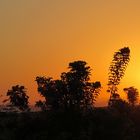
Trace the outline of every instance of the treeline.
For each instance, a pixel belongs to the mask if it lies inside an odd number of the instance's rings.
[[[9,90],[7,92],[7,99],[2,102],[10,104],[10,108],[14,107],[21,111],[18,113],[14,113],[14,111],[4,113],[0,111],[0,140],[107,140],[140,140],[140,107],[138,104],[137,106],[139,94],[138,89],[132,86],[124,88],[124,92],[126,93],[127,97],[127,101],[121,98],[118,92],[118,86],[125,73],[125,71],[130,60],[130,50],[127,46],[114,53],[109,69],[108,80],[108,88],[107,92],[111,94],[108,102],[108,106],[104,108],[95,107],[96,100],[100,93],[101,87],[101,83],[98,81],[90,81],[91,73],[91,69],[85,61],[76,61],[69,63],[68,72],[64,72],[60,75],[60,79],[56,80],[50,77],[37,76],[35,80],[37,84],[37,88],[38,92],[44,99],[43,101],[40,100],[36,102],[35,106],[41,108],[42,111],[38,112],[30,112],[29,101],[29,97],[27,94],[26,87],[18,85],[14,86]]]
[[[95,102],[99,94],[100,94],[101,84],[99,81],[93,82],[92,83],[90,79],[91,73],[91,68],[89,67],[85,61],[75,61],[70,63],[69,62],[68,71],[69,72],[64,72],[60,75],[60,79],[55,80],[51,77],[37,76],[35,80],[37,84],[38,88],[37,89],[39,93],[43,98],[44,96],[44,101],[40,100],[36,102],[35,106],[41,108],[42,111],[51,110],[81,110],[85,111],[89,109],[93,109],[94,107]],[[130,49],[127,47],[123,47],[125,48],[122,48],[114,54],[113,59],[111,63],[109,68],[108,79],[108,90],[107,90],[110,94],[110,98],[108,102],[108,107],[115,108],[119,107],[119,105],[130,106],[135,106],[138,100],[138,91],[135,87],[131,86],[127,88],[124,88],[124,92],[126,92],[128,100],[129,101],[126,101],[120,98],[120,96],[118,92],[118,86],[125,73],[125,71],[129,62],[130,58]],[[9,98],[3,101],[4,103],[9,101],[11,106],[17,107],[19,110],[24,111],[29,111],[29,103],[28,101],[29,97],[26,92],[26,87],[17,85],[12,87],[9,91],[8,89],[7,96]]]

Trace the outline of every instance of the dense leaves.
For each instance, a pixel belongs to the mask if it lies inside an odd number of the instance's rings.
[[[28,99],[29,98],[26,94],[26,91],[24,86],[15,85],[17,86],[12,86],[12,89],[10,90],[8,90],[7,95],[9,98],[11,104],[16,107],[23,111],[28,110],[29,110],[28,102],[29,104]]]
[[[139,93],[137,88],[131,87],[127,88],[124,88],[125,93],[126,91],[127,97],[127,98],[130,104],[133,106],[138,102]]]
[[[53,80],[52,78],[48,77],[49,78],[43,77],[36,77],[38,88],[39,93],[45,98],[46,105],[51,109],[58,109],[58,108],[66,110],[69,109],[73,110],[78,109],[85,109],[93,107],[95,101],[100,91],[101,86],[100,82],[90,82],[91,69],[87,64],[85,61],[75,61],[71,63],[69,63],[69,71],[67,72],[63,72],[61,75],[61,79],[59,80]]]

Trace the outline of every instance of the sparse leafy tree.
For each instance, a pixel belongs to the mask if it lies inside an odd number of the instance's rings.
[[[29,110],[29,105],[27,104],[29,104],[28,100],[29,98],[26,94],[26,90],[24,86],[23,86],[15,85],[17,86],[12,86],[12,89],[10,90],[8,90],[7,95],[9,98],[10,103],[14,106],[21,110],[21,111],[25,111]]]
[[[135,106],[138,100],[139,94],[138,89],[133,87],[128,87],[130,88],[124,88],[124,92],[125,91],[127,95],[127,99],[128,99],[130,105]]]
[[[108,90],[111,94],[110,96],[109,105],[113,104],[114,101],[115,103],[115,101],[120,99],[120,97],[118,93],[118,87],[117,87],[120,83],[120,82],[123,77],[125,73],[125,71],[130,59],[130,49],[127,47],[125,47],[121,49],[117,52],[115,52],[113,59],[109,68],[109,72],[108,85]]]

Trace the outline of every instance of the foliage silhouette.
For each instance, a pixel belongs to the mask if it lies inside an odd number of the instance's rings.
[[[118,100],[114,102],[114,103],[109,106],[111,111],[113,111],[114,114],[117,113],[115,114],[128,115],[131,110],[131,108],[129,104],[128,105],[128,101],[127,103],[126,101],[122,99],[118,99]]]
[[[69,71],[67,72],[63,72],[61,75],[61,79],[59,80],[53,80],[52,78],[48,77],[49,78],[43,77],[36,77],[38,88],[39,93],[44,97],[45,97],[46,105],[49,107],[47,108],[56,109],[60,108],[65,110],[69,109],[73,110],[78,109],[86,109],[90,107],[93,107],[94,102],[95,102],[98,95],[100,91],[101,86],[100,82],[90,82],[91,69],[87,64],[85,61],[75,61],[71,63],[69,63]]]
[[[111,105],[116,101],[120,99],[120,97],[118,93],[118,89],[117,87],[120,83],[120,81],[123,77],[125,73],[125,71],[130,59],[130,49],[128,47],[124,47],[114,54],[113,59],[109,68],[109,72],[108,76],[109,74],[108,81],[108,92],[110,92],[111,93],[109,101],[109,106],[113,106]]]
[[[91,69],[87,64],[85,61],[75,61],[71,63],[69,63],[69,72],[63,73],[62,73],[61,77],[63,82],[65,83],[67,91],[67,94],[65,94],[67,106],[68,106],[71,108],[78,108],[78,109],[82,107],[85,108],[92,107],[100,91],[101,86],[100,82],[90,82]]]
[[[119,97],[117,90],[117,86],[119,85],[120,81],[124,74],[128,61],[127,62],[129,54],[128,48],[124,48],[117,52],[116,52],[110,69],[109,90],[114,101],[110,104],[111,108],[103,107],[94,107],[94,104],[99,94],[101,86],[100,82],[91,82],[90,79],[91,73],[91,69],[85,61],[76,61],[69,63],[68,72],[63,72],[61,75],[59,80],[55,80],[49,77],[36,77],[36,81],[38,86],[38,93],[45,98],[45,102],[40,100],[36,102],[36,106],[41,108],[44,112],[23,112],[19,113],[7,112],[0,112],[0,132],[1,130],[0,140],[47,140],[93,140],[91,139],[100,140],[104,139],[111,140],[140,140],[140,105],[133,108],[129,105],[135,105],[138,98],[138,90],[133,87],[125,88],[124,90],[128,96],[129,103]],[[28,110],[28,97],[24,86],[15,85],[17,86],[13,86],[11,90],[8,90],[7,95],[12,105],[17,107],[21,110]],[[3,101],[6,102],[7,100]]]
[[[138,89],[133,87],[128,87],[130,88],[124,88],[124,92],[125,91],[127,95],[127,99],[128,99],[130,105],[135,106],[138,101],[139,94]]]
[[[40,101],[36,102],[36,106],[40,107],[45,111],[47,109],[55,109],[55,110],[59,107],[60,97],[61,96],[58,88],[58,81],[56,80],[51,79],[53,78],[47,77],[49,78],[43,77],[36,77],[36,79],[38,87],[38,91],[45,99],[45,101],[41,102],[43,101]]]
[[[8,100],[10,100],[10,102],[12,105],[13,106],[17,107],[19,110],[24,111],[29,111],[29,107],[28,102],[29,104],[28,100],[29,98],[26,94],[26,90],[24,86],[15,85],[17,86],[12,86],[12,89],[10,90],[8,90],[7,95],[9,98]]]
[[[47,109],[46,102],[40,100],[35,103],[35,107],[37,107],[41,108],[42,111],[46,111]]]

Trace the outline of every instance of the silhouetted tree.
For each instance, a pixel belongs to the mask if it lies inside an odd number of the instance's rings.
[[[26,95],[26,91],[24,86],[15,85],[17,86],[12,86],[12,89],[10,90],[8,90],[7,95],[9,98],[11,104],[21,110],[21,111],[25,111],[29,110],[28,102],[29,104],[28,99],[30,98]]]
[[[48,77],[49,78],[43,77],[36,77],[38,88],[39,93],[44,97],[45,97],[45,101],[47,106],[53,109],[57,109],[61,107],[61,108],[68,109],[85,108],[93,106],[94,102],[95,102],[98,95],[100,91],[101,86],[100,82],[90,82],[91,69],[87,64],[85,61],[74,61],[76,62],[69,63],[69,71],[61,74],[61,79],[59,80],[53,80],[52,78]]]
[[[133,87],[128,87],[130,88],[124,88],[124,92],[125,91],[127,95],[127,99],[128,99],[130,105],[135,106],[136,102],[137,103],[139,95],[138,89]]]
[[[125,73],[125,71],[130,59],[130,49],[127,47],[125,47],[121,49],[117,52],[115,52],[113,59],[109,68],[109,72],[108,85],[108,90],[111,94],[110,96],[109,105],[113,104],[113,102],[114,102],[119,99],[120,99],[120,97],[118,93],[118,89],[117,86],[119,85],[120,81],[121,80]]]
[[[61,77],[63,82],[65,83],[67,91],[67,94],[65,95],[66,99],[66,101],[65,101],[70,108],[81,108],[81,107],[85,108],[92,107],[94,104],[99,93],[101,86],[100,82],[90,82],[91,68],[89,67],[85,61],[75,61],[71,63],[69,63],[69,72],[65,73],[62,73]]]
[[[58,83],[58,80],[54,80],[50,77],[46,78],[47,77],[36,77],[36,79],[38,87],[38,91],[45,99],[45,101],[41,103],[40,101],[36,103],[38,104],[35,105],[42,105],[40,106],[44,111],[45,107],[46,109],[48,108],[55,109],[59,108],[60,97],[61,95],[59,91],[57,83]]]

